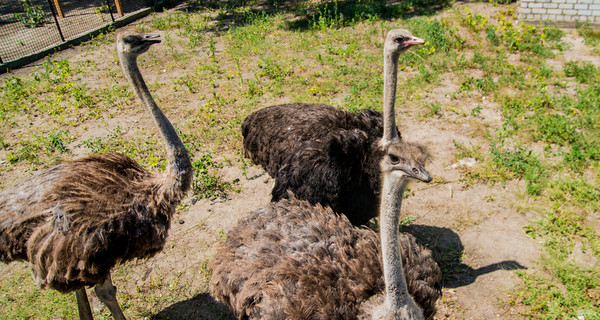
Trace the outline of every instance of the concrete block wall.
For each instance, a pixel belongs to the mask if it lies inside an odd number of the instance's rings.
[[[526,22],[534,23],[538,24],[547,22],[561,26],[570,27],[574,26],[578,23],[588,23],[596,26],[600,25],[600,0],[520,0],[519,13],[519,20]]]

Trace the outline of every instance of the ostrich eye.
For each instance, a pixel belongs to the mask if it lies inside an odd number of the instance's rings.
[[[130,36],[125,37],[124,40],[127,43],[131,43],[135,42],[136,38],[135,40],[135,37],[130,35]]]
[[[394,165],[399,163],[399,157],[393,154],[390,154],[389,157],[391,163],[394,164]]]
[[[400,38],[395,38],[394,41],[399,44],[400,44],[408,40],[408,38],[404,37],[398,37]]]

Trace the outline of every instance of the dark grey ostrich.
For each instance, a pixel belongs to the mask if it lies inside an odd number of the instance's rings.
[[[138,68],[137,57],[148,50],[151,45],[160,42],[154,35],[141,35],[128,31],[117,36],[117,49],[124,73],[147,110],[152,116],[166,146],[168,165],[164,174],[149,172],[127,156],[119,154],[99,154],[63,163],[42,172],[17,185],[0,192],[0,260],[6,263],[16,260],[27,260],[31,266],[34,278],[41,287],[55,289],[61,292],[76,291],[80,319],[92,319],[92,315],[84,286],[95,286],[95,292],[106,305],[115,319],[125,319],[116,299],[116,289],[112,284],[110,274],[112,268],[118,263],[134,259],[151,257],[162,249],[166,239],[172,215],[190,187],[192,176],[192,169],[188,154],[172,125],[153,100]]]
[[[417,244],[414,237],[407,234],[399,234],[398,227],[402,195],[409,180],[416,179],[429,182],[432,178],[422,165],[427,155],[421,147],[401,141],[398,135],[392,133],[389,140],[384,138],[381,143],[384,155],[379,162],[382,179],[380,211],[380,237],[373,231],[352,226],[347,217],[335,213],[330,209],[294,197],[271,203],[265,208],[257,210],[241,221],[227,234],[226,241],[220,244],[212,261],[211,293],[219,300],[227,304],[239,319],[428,319],[435,313],[435,302],[440,294],[441,271],[431,256],[430,250]]]
[[[389,131],[399,134],[394,122],[398,56],[412,46],[424,43],[422,39],[416,38],[408,30],[398,29],[389,31],[384,46],[384,97],[383,114],[372,110],[364,110],[354,113],[340,110],[328,105],[297,103],[273,106],[262,109],[248,116],[242,124],[245,154],[255,163],[261,165],[275,180],[275,185],[272,191],[272,202],[287,197],[289,189],[297,197],[313,204],[319,203],[347,216],[354,225],[362,225],[378,214],[380,182],[380,172],[379,163],[384,155],[381,145],[383,126],[387,124],[391,126]]]

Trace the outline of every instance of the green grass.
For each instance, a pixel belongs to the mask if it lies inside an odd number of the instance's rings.
[[[523,181],[524,191],[529,200],[519,204],[534,216],[524,230],[544,247],[544,258],[533,272],[519,273],[524,286],[511,302],[523,307],[524,316],[533,319],[575,318],[581,315],[594,320],[591,293],[599,290],[598,272],[568,259],[577,245],[598,259],[599,239],[588,218],[600,201],[600,68],[589,62],[569,62],[558,68],[565,46],[562,30],[549,26],[526,26],[516,22],[514,5],[488,4],[500,8],[492,17],[467,9],[453,10],[451,1],[411,0],[396,4],[375,0],[358,1],[287,2],[273,1],[259,11],[251,1],[208,2],[189,1],[186,10],[152,15],[137,24],[143,32],[161,32],[163,41],[140,58],[140,66],[158,103],[173,122],[191,154],[194,167],[193,197],[200,198],[226,197],[239,189],[233,181],[223,181],[221,169],[232,162],[222,155],[240,155],[241,137],[239,126],[247,114],[268,105],[298,101],[326,103],[351,111],[368,108],[382,110],[382,38],[389,29],[404,27],[428,42],[400,57],[398,108],[403,117],[416,117],[420,121],[472,128],[478,144],[455,143],[455,160],[471,157],[477,160],[477,166],[460,168],[465,188],[479,183],[504,184],[510,181]],[[114,34],[101,35],[84,45],[83,53],[102,51],[103,61],[85,57],[78,59],[48,58],[25,74],[4,75],[0,80],[0,154],[6,161],[0,165],[0,176],[9,178],[21,172],[34,171],[72,157],[72,153],[122,152],[151,170],[164,171],[165,157],[162,145],[142,107],[124,79],[113,50]],[[28,301],[16,296],[9,284],[27,281],[19,274],[0,282],[3,289],[2,308],[24,308],[28,310],[0,312],[8,318],[45,318]],[[600,36],[596,30],[582,25],[577,31],[597,56]],[[51,301],[47,318],[72,318],[73,306]],[[165,307],[153,296],[151,304],[127,310],[135,317],[149,316]],[[430,96],[443,86],[454,89],[435,101]],[[96,127],[108,129],[91,137],[83,134]],[[173,302],[181,292],[170,288],[167,293]],[[147,295],[155,288],[150,284],[139,288]],[[165,288],[171,284],[155,279],[156,288]],[[487,121],[490,114],[501,116],[499,123]],[[458,253],[450,252],[448,256],[458,262]],[[125,301],[137,301],[133,291]],[[462,107],[445,98],[461,100]],[[531,203],[545,209],[536,211]]]
[[[44,290],[39,288],[32,279],[31,272],[26,268],[13,268],[14,272],[9,277],[5,276],[0,280],[0,319],[4,320],[15,319],[47,319],[51,318],[74,319],[78,317],[75,294],[62,294],[54,290]]]

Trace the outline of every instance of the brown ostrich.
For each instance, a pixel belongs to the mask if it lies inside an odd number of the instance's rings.
[[[298,198],[331,207],[335,212],[345,214],[354,225],[362,225],[378,214],[380,183],[380,171],[379,164],[385,153],[381,147],[384,122],[389,122],[394,127],[388,132],[400,135],[394,123],[398,57],[412,46],[424,43],[422,39],[416,38],[408,30],[398,29],[389,31],[384,46],[384,97],[383,114],[372,110],[364,110],[354,113],[340,110],[328,105],[297,103],[273,106],[262,109],[248,116],[242,124],[242,131],[245,154],[255,163],[261,165],[275,180],[275,185],[272,191],[272,201],[277,201],[288,196],[288,189]]]
[[[338,215],[329,208],[296,199],[293,195],[255,211],[247,218],[242,220],[227,234],[226,241],[220,244],[212,261],[211,293],[219,300],[227,304],[239,319],[419,319],[431,319],[435,311],[435,302],[440,294],[441,271],[431,256],[430,250],[417,244],[411,235],[399,234],[398,227],[402,195],[409,181],[413,179],[429,182],[432,176],[422,167],[427,155],[421,146],[401,141],[392,118],[386,124],[380,145],[383,155],[379,163],[382,178],[380,204],[380,236],[371,230],[354,227],[344,215]]]
[[[115,319],[125,319],[116,299],[116,289],[111,282],[110,271],[116,264],[137,258],[150,258],[161,250],[165,242],[173,213],[189,189],[192,179],[192,168],[187,152],[172,125],[153,100],[138,68],[137,57],[159,41],[156,35],[141,35],[128,31],[117,35],[117,49],[124,73],[145,107],[152,116],[166,146],[168,165],[164,174],[149,172],[127,156],[119,154],[99,154],[63,163],[42,172],[17,185],[0,191],[0,260],[6,263],[16,260],[28,260],[36,282],[43,288],[52,288],[64,293],[76,291],[80,319],[93,319],[85,289],[86,286],[93,286],[100,300],[105,303]]]

